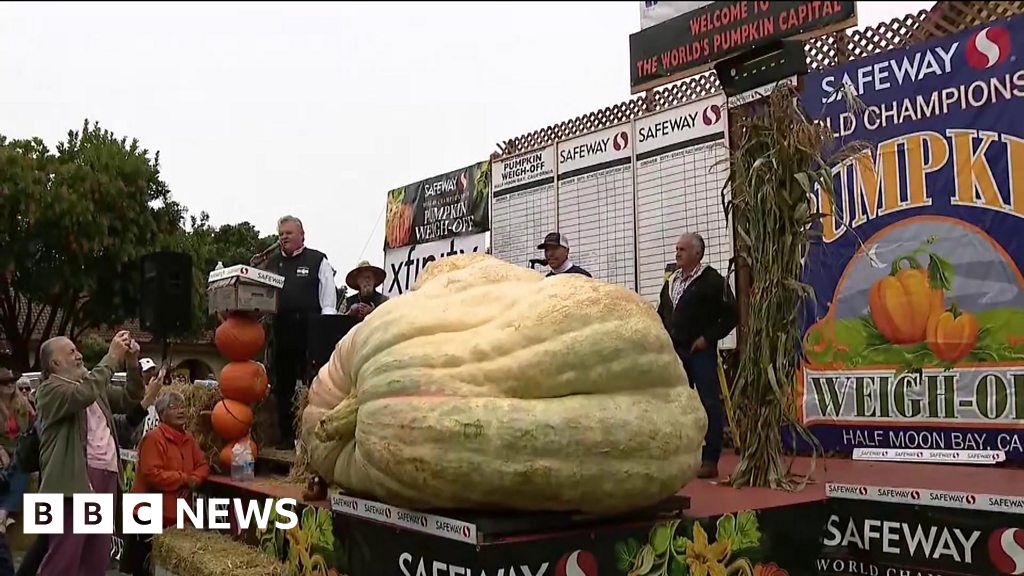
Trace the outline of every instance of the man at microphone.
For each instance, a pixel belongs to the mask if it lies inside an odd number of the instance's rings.
[[[304,246],[304,230],[300,220],[292,216],[283,216],[278,223],[278,249],[255,256],[249,264],[286,278],[280,293],[278,311],[274,318],[271,331],[272,343],[271,369],[278,416],[278,423],[282,434],[280,449],[294,449],[295,439],[293,401],[297,379],[309,384],[307,354],[310,319],[318,315],[337,314],[337,290],[334,280],[335,272],[324,253]]]

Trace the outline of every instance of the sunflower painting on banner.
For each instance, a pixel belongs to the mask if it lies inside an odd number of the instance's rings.
[[[865,151],[834,167],[835,191],[831,197],[818,192],[813,199],[824,218],[805,264],[804,280],[816,295],[809,303],[803,343],[806,358],[799,375],[801,416],[827,451],[851,452],[858,448],[888,452],[908,450],[920,455],[951,451],[977,451],[965,457],[1024,460],[1024,198],[1024,18],[1016,17],[807,75],[802,94],[804,107],[832,129],[839,145],[861,141]]]

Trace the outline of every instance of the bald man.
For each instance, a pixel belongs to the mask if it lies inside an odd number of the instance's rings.
[[[724,422],[718,375],[718,341],[727,336],[737,325],[738,313],[734,296],[728,284],[718,271],[703,262],[705,251],[705,242],[699,234],[687,233],[678,238],[675,247],[676,269],[667,279],[662,289],[658,311],[667,330],[671,336],[675,350],[681,359],[690,382],[697,390],[708,417],[708,428],[702,453],[702,466],[698,473],[699,478],[713,478],[718,476],[718,463],[722,448]]]
[[[143,396],[141,372],[137,356],[138,346],[125,330],[115,335],[105,356],[91,372],[85,368],[82,355],[70,338],[58,337],[45,341],[40,349],[41,381],[37,391],[37,411],[42,425],[40,437],[40,493],[62,494],[65,499],[64,527],[61,533],[49,535],[49,548],[38,572],[39,576],[104,576],[109,563],[112,541],[111,534],[76,534],[72,532],[72,498],[75,493],[113,494],[117,504],[121,467],[114,413],[125,413],[130,405],[139,402]],[[123,388],[110,385],[112,376],[122,365],[127,371],[127,385]]]

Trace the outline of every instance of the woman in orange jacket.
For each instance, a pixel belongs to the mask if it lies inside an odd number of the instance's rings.
[[[165,528],[176,524],[177,499],[190,499],[194,490],[206,480],[210,470],[205,454],[201,451],[195,439],[185,429],[185,401],[181,394],[168,391],[155,402],[155,408],[161,423],[145,435],[138,448],[138,466],[132,493],[163,493],[163,520]],[[148,575],[152,573],[149,560],[151,541],[140,538],[133,547],[137,552],[129,563],[134,576]]]

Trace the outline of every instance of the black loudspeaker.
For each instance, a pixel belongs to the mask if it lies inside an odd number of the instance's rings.
[[[145,255],[141,260],[141,270],[142,274],[139,317],[141,328],[160,337],[181,335],[190,331],[192,326],[193,306],[193,262],[190,254],[173,252],[158,252]]]
[[[718,63],[713,67],[727,97],[732,97],[749,90],[774,84],[790,76],[802,76],[808,74],[808,68],[804,42],[799,40],[783,39],[741,53]]]

